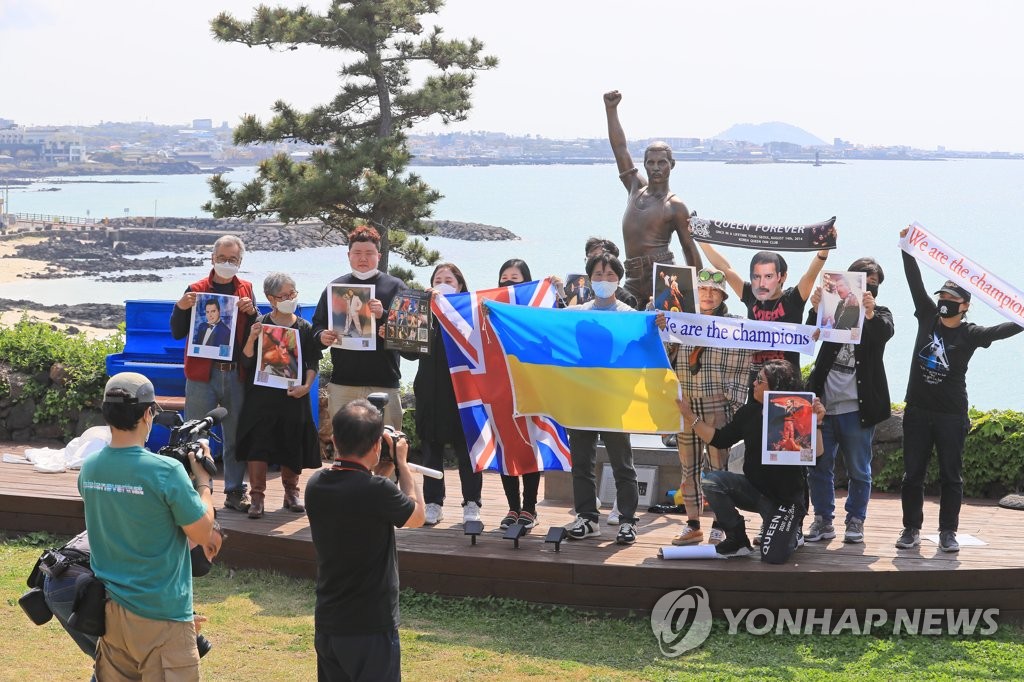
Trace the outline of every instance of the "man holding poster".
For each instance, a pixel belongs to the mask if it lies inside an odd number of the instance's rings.
[[[970,428],[965,372],[976,349],[989,347],[993,341],[1004,339],[1020,333],[1024,328],[1013,322],[984,327],[963,321],[971,303],[972,294],[954,281],[946,281],[936,293],[938,299],[934,300],[926,293],[917,259],[907,251],[916,249],[915,243],[902,243],[905,272],[914,303],[918,327],[907,390],[904,420],[903,450],[905,471],[901,489],[904,528],[895,546],[903,550],[920,545],[920,531],[923,524],[923,488],[928,463],[934,446],[938,460],[941,487],[939,521],[939,549],[944,552],[959,552],[956,536],[963,493],[962,471],[964,443]],[[901,230],[900,239],[906,239],[909,227]]]

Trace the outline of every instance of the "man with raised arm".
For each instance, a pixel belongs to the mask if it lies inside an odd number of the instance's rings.
[[[626,276],[624,288],[636,297],[639,307],[646,306],[652,295],[654,263],[673,264],[674,260],[670,247],[673,233],[678,236],[686,263],[699,269],[702,265],[700,254],[690,233],[689,210],[681,199],[669,190],[669,176],[675,164],[670,146],[663,142],[652,143],[644,152],[644,168],[647,178],[640,174],[629,153],[626,138],[618,118],[617,108],[621,98],[619,91],[612,91],[604,94],[609,139],[619,172],[619,176],[628,192],[628,200],[622,223],[623,237],[626,258],[623,262]]]

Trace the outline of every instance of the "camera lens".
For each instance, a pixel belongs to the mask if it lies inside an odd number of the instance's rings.
[[[196,637],[196,643],[200,658],[204,657],[212,648],[212,645],[203,635],[199,634]]]

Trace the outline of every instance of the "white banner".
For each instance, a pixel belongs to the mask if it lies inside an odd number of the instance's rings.
[[[663,342],[697,346],[765,350],[795,351],[812,356],[815,352],[815,342],[813,337],[816,327],[791,323],[758,321],[748,319],[684,313],[666,312],[666,329],[660,333]]]
[[[958,284],[1011,321],[1024,327],[1024,295],[1017,289],[983,267],[960,254],[940,239],[931,234],[920,223],[914,222],[907,234],[900,242],[900,248],[947,279]]]

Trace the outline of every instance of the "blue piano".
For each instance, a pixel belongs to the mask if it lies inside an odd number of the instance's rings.
[[[125,371],[136,372],[145,375],[153,384],[160,403],[165,408],[183,410],[185,391],[184,358],[186,339],[176,340],[171,337],[169,322],[175,301],[165,300],[129,300],[125,302],[126,324],[125,346],[123,352],[107,356],[106,367],[108,376]],[[163,427],[155,426],[147,444],[148,449],[155,451],[167,443],[169,434]],[[317,378],[309,394],[315,426],[319,426],[319,382]],[[301,305],[295,313],[310,321],[316,305]],[[216,457],[220,456],[220,443],[211,442],[211,449]],[[265,304],[258,306],[261,314],[270,312],[270,307]],[[216,427],[213,432],[220,438],[220,427]]]

